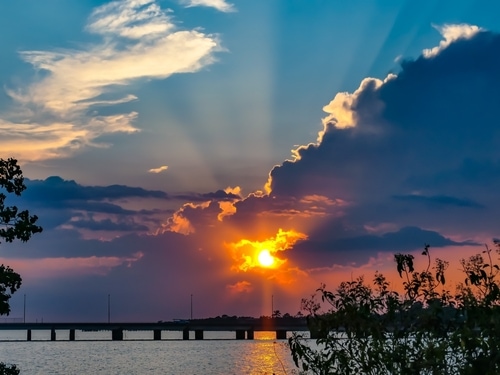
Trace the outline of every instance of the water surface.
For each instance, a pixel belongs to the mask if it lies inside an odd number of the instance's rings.
[[[275,340],[275,332],[255,332],[255,340],[234,340],[235,332],[205,332],[205,340],[181,340],[179,336],[183,333],[162,331],[162,341],[152,341],[152,332],[146,331],[132,332],[124,331],[124,341],[111,341],[111,332],[88,332],[76,331],[76,341],[68,341],[69,331],[57,331],[57,341],[50,342],[50,331],[37,331],[33,330],[31,342],[24,341],[26,337],[26,331],[0,331],[0,361],[17,364],[21,369],[21,375],[49,374],[60,375],[79,374],[201,374],[259,374],[297,374],[285,340]]]

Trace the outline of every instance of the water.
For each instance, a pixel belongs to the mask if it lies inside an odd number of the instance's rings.
[[[50,331],[32,331],[32,342],[26,342],[26,331],[0,331],[0,361],[18,364],[22,375],[49,374],[60,375],[101,374],[109,375],[138,374],[177,374],[198,375],[249,374],[253,375],[276,374],[297,374],[285,340],[275,340],[275,332],[255,332],[255,340],[234,340],[235,332],[205,332],[205,340],[181,340],[179,332],[162,331],[162,341],[152,341],[152,332],[124,332],[124,341],[111,341],[111,332],[88,332],[76,331],[76,341],[61,341],[69,339],[69,331],[57,331],[57,341],[50,342]]]

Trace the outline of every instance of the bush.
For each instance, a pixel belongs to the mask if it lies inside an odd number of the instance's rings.
[[[8,365],[4,363],[0,363],[0,375],[16,375],[20,374],[20,369],[15,365]]]
[[[413,263],[414,257],[409,254],[395,254],[394,258],[404,291],[400,294],[389,289],[389,284],[381,273],[376,272],[373,281],[373,286],[367,285],[362,277],[350,282],[342,282],[335,292],[328,291],[323,284],[317,291],[322,300],[320,304],[315,297],[302,301],[303,308],[308,311],[308,324],[312,336],[317,337],[314,345],[300,334],[294,333],[288,342],[295,365],[306,373],[325,374],[468,374],[496,375],[500,373],[500,291],[498,279],[500,267],[493,263],[492,254],[500,252],[500,244],[496,241],[494,250],[487,246],[484,251],[460,262],[465,277],[463,283],[459,283],[454,294],[445,289],[447,262],[437,258],[432,267],[428,244],[422,253],[429,260],[425,271],[416,272]],[[327,306],[327,313],[319,313],[321,306]]]

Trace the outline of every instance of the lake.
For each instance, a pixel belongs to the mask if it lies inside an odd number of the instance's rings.
[[[111,331],[90,332],[76,331],[76,341],[68,341],[69,331],[56,331],[57,341],[50,341],[50,331],[32,331],[32,342],[26,342],[26,331],[0,331],[0,361],[17,364],[23,375],[48,374],[61,375],[84,374],[184,374],[188,375],[229,374],[269,374],[298,374],[285,340],[275,340],[275,332],[255,332],[255,340],[234,340],[235,332],[205,332],[205,340],[181,340],[182,332],[162,331],[162,341],[153,341],[151,331],[124,331],[124,341],[111,341]]]

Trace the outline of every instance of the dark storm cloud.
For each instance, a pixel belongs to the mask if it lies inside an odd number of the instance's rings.
[[[500,190],[500,127],[498,123],[500,96],[500,35],[489,32],[480,32],[468,39],[460,38],[432,56],[421,56],[414,60],[404,61],[398,74],[383,81],[367,78],[353,94],[339,93],[325,109],[330,115],[325,121],[325,128],[317,143],[301,147],[296,150],[297,160],[286,161],[271,171],[269,184],[271,196],[300,198],[305,195],[318,194],[348,202],[342,218],[336,217],[322,224],[325,228],[356,228],[360,235],[364,226],[392,223],[400,227],[407,225],[445,230],[451,233],[466,233],[495,230],[493,216],[500,208],[495,192]],[[454,210],[451,216],[448,209]]]
[[[31,202],[35,202],[40,205],[46,205],[51,207],[62,206],[78,209],[84,209],[83,205],[89,205],[89,210],[94,210],[99,212],[122,213],[129,213],[133,211],[121,210],[114,205],[101,203],[91,206],[89,202],[101,202],[104,200],[113,200],[137,198],[147,198],[167,200],[201,201],[214,200],[230,200],[241,199],[238,195],[227,193],[222,190],[203,194],[197,193],[167,194],[166,192],[155,190],[148,190],[138,187],[133,187],[122,185],[98,186],[83,186],[72,180],[65,180],[58,176],[52,176],[44,180],[32,180],[26,179],[26,184],[28,188],[23,194],[23,199]]]
[[[424,248],[427,243],[434,247],[480,245],[470,241],[457,242],[445,237],[434,231],[426,230],[416,227],[405,227],[395,232],[391,232],[380,235],[363,235],[352,237],[333,238],[329,241],[322,242],[313,240],[307,240],[300,243],[290,252],[290,258],[302,265],[310,268],[330,266],[334,264],[348,263],[362,265],[370,256],[374,256],[378,252],[400,252],[404,253]]]
[[[137,200],[157,200],[165,202],[182,202],[233,201],[241,198],[233,193],[227,193],[222,190],[208,193],[181,193],[169,194],[165,192],[121,185],[101,186],[83,186],[72,180],[65,180],[57,176],[53,176],[43,180],[32,180],[26,179],[27,190],[23,193],[22,198],[14,198],[13,202],[22,206],[27,206],[40,217],[40,224],[46,229],[55,228],[64,224],[68,224],[75,228],[97,231],[120,231],[125,232],[132,231],[145,232],[149,229],[153,231],[160,227],[164,218],[174,212],[173,208],[137,209],[123,208],[122,203]],[[112,218],[88,218],[94,214],[109,215]],[[79,219],[70,221],[73,217]],[[81,214],[86,213],[87,217]]]
[[[403,201],[412,202],[419,204],[424,204],[434,208],[441,208],[447,206],[467,207],[472,208],[481,208],[485,207],[476,202],[469,199],[465,199],[454,197],[442,195],[430,196],[426,196],[418,194],[411,194],[407,195],[397,195],[392,198]]]
[[[44,203],[53,207],[57,202],[78,201],[97,201],[128,198],[157,198],[164,199],[169,198],[167,194],[161,191],[152,191],[137,187],[132,187],[120,185],[102,186],[83,186],[72,180],[65,180],[57,176],[53,176],[43,180],[26,180],[26,184],[28,188],[23,195],[23,198],[30,201],[35,201],[39,203]]]
[[[272,169],[272,193],[278,195],[301,195],[305,193],[318,192],[333,196],[350,197],[377,196],[412,188],[414,181],[419,180],[419,185],[434,188],[437,182],[436,175],[449,173],[467,160],[470,164],[482,162],[498,163],[500,151],[497,146],[499,141],[498,106],[500,99],[500,35],[482,31],[470,39],[460,39],[432,58],[421,57],[403,63],[397,77],[378,83],[374,80],[366,80],[358,92],[353,95],[353,102],[345,105],[345,110],[354,113],[355,127],[340,129],[335,127],[335,121],[326,126],[326,131],[320,143],[307,146],[297,150],[301,160],[293,162],[288,161]],[[449,195],[456,187],[450,184],[441,185],[441,195]],[[500,178],[495,178],[496,185],[500,182]]]
[[[138,231],[143,232],[148,231],[148,226],[142,225],[132,222],[123,222],[125,221],[118,222],[114,222],[108,218],[103,220],[83,220],[73,221],[71,224],[73,227],[81,229],[87,229],[97,231],[117,231],[121,232],[134,231]]]
[[[193,202],[218,201],[232,201],[241,199],[240,196],[232,193],[228,193],[222,190],[217,190],[216,192],[204,193],[200,194],[196,193],[182,194],[175,194],[171,196],[176,199],[188,201]]]

